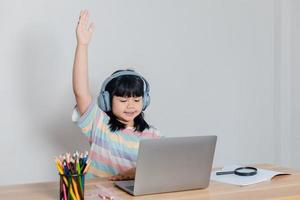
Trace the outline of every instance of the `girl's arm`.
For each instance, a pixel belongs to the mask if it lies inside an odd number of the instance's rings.
[[[90,92],[89,86],[88,71],[88,46],[91,39],[92,34],[94,30],[94,25],[88,23],[89,12],[87,10],[81,11],[79,21],[76,29],[77,43],[75,54],[73,69],[73,91],[76,99],[78,110],[82,115],[87,109],[92,100],[92,96]]]

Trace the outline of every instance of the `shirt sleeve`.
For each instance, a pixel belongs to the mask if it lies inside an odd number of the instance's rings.
[[[150,129],[152,129],[154,139],[155,138],[164,138],[165,136],[160,133],[162,132],[153,126],[150,126]]]
[[[90,105],[89,105],[87,110],[84,114],[80,116],[80,114],[78,110],[77,105],[74,107],[72,117],[72,121],[80,128],[82,132],[87,138],[90,144],[92,143],[93,134],[94,130],[96,124],[99,123],[98,121],[101,115],[103,116],[104,112],[98,107],[96,98],[94,98]]]

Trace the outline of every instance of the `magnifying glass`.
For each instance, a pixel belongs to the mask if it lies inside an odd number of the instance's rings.
[[[237,168],[233,171],[228,171],[216,172],[216,175],[222,175],[233,174],[241,176],[252,176],[257,174],[257,168],[251,167],[240,167],[238,168]]]

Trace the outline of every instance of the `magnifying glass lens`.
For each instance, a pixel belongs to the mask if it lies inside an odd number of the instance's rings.
[[[237,172],[242,173],[250,173],[256,170],[250,169],[246,168],[248,169],[243,168],[245,169],[240,169],[236,170]]]
[[[257,174],[257,169],[253,167],[240,167],[242,168],[237,168],[234,172],[234,174],[242,176],[252,176]]]

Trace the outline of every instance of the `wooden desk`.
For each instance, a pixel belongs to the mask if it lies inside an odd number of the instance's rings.
[[[249,186],[243,187],[220,183],[212,181],[207,189],[178,192],[134,197],[114,187],[112,183],[103,179],[88,180],[86,184],[86,192],[95,188],[95,184],[100,184],[106,187],[111,188],[113,192],[123,199],[128,200],[134,199],[135,200],[159,200],[163,199],[170,200],[240,200],[246,199],[248,200],[271,199],[282,199],[286,200],[288,199],[293,200],[300,199],[300,171],[293,170],[269,164],[261,164],[255,166],[262,168],[291,173],[293,175],[282,176],[276,177],[269,181],[264,182]],[[9,186],[4,186],[0,187],[0,199],[27,200],[49,200],[58,199],[58,193],[59,187],[58,182],[39,183]]]

